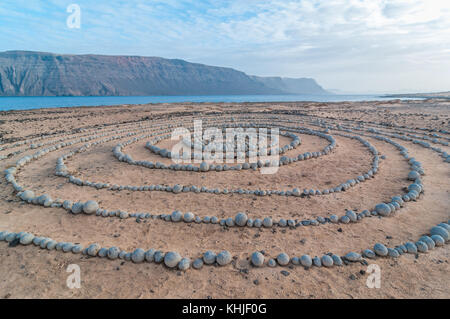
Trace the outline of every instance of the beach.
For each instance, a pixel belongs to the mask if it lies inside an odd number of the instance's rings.
[[[359,213],[391,198],[393,194],[403,194],[409,182],[406,177],[411,168],[394,145],[375,138],[371,128],[387,134],[397,134],[426,142],[450,153],[450,147],[432,141],[448,142],[450,122],[450,101],[433,99],[401,101],[397,99],[388,101],[330,102],[207,103],[175,103],[38,109],[0,112],[1,172],[12,166],[21,158],[44,148],[82,138],[95,137],[56,149],[20,168],[15,177],[20,184],[38,194],[49,194],[53,200],[66,199],[83,202],[94,200],[104,209],[153,214],[170,214],[174,211],[192,212],[197,216],[233,217],[240,211],[254,219],[270,215],[271,219],[313,220],[319,216],[344,215],[347,209]],[[177,252],[193,261],[207,251],[230,251],[233,260],[224,267],[216,264],[186,271],[169,269],[161,264],[95,257],[39,248],[33,244],[10,247],[5,241],[0,242],[0,298],[329,298],[450,298],[450,249],[448,244],[419,254],[404,254],[397,258],[364,259],[366,263],[352,262],[342,266],[305,268],[297,265],[258,268],[251,265],[250,258],[252,252],[263,250],[267,260],[285,251],[291,257],[307,254],[313,257],[331,253],[342,256],[351,251],[360,252],[380,242],[391,248],[409,241],[416,242],[435,225],[450,220],[450,169],[439,154],[419,144],[385,134],[408,149],[409,154],[421,163],[425,173],[421,178],[424,190],[418,199],[410,202],[389,217],[372,216],[350,223],[325,223],[315,226],[259,228],[253,227],[230,227],[205,223],[168,222],[159,218],[121,218],[69,213],[61,207],[45,207],[22,201],[3,173],[1,177],[0,231],[26,232],[64,242],[76,243],[86,247],[94,242],[104,247],[118,247],[130,253],[138,248]],[[171,130],[173,124],[202,119],[214,122],[223,119],[237,122],[254,118],[261,119],[261,123],[276,123],[272,116],[284,121],[282,125],[323,131],[325,123],[334,127],[325,133],[333,136],[337,146],[324,156],[281,166],[275,174],[265,175],[253,170],[199,172],[151,168],[119,161],[111,151],[117,145],[146,133],[145,129],[159,123]],[[373,155],[362,142],[344,135],[360,135],[376,148],[381,156],[378,173],[345,191],[319,196],[258,196],[254,194],[190,192],[116,190],[76,185],[64,177],[55,175],[55,167],[60,156],[85,144],[121,134],[123,137],[93,145],[65,160],[70,174],[88,182],[124,185],[200,185],[210,188],[274,189],[278,190],[314,188],[323,189],[337,185],[371,169]],[[171,164],[171,160],[150,152],[145,146],[150,138],[144,138],[121,148],[135,160]],[[296,132],[303,143],[282,155],[294,157],[305,152],[318,152],[330,143],[321,136],[303,132]],[[81,273],[81,288],[71,289],[67,286],[67,266],[77,264]],[[375,263],[381,270],[381,288],[367,287],[368,266]],[[175,143],[166,138],[157,146],[170,149]],[[280,145],[290,143],[289,137],[280,136]],[[137,135],[125,135],[141,129]]]

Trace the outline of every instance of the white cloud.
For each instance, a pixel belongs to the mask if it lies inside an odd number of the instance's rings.
[[[3,32],[0,36],[0,50],[24,49],[70,53],[131,54],[181,58],[196,62],[233,67],[251,74],[299,77],[304,76],[317,78],[325,87],[359,91],[404,89],[421,90],[450,90],[450,63],[448,56],[450,45],[450,1],[428,0],[301,0],[250,0],[208,1],[162,0],[121,2],[76,0],[70,1],[53,0],[49,2],[40,1],[4,0],[0,5],[0,26]],[[82,9],[82,28],[78,32],[64,28],[66,15],[65,8],[71,2],[78,2]]]

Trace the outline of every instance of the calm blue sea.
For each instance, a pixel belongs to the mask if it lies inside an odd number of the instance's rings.
[[[78,97],[0,97],[0,111],[13,110],[19,110],[60,107],[93,106],[129,104],[164,103],[181,102],[278,102],[301,101],[331,102],[348,101],[371,101],[388,100],[393,98],[385,98],[381,96],[373,95],[218,95],[214,96],[100,96]]]

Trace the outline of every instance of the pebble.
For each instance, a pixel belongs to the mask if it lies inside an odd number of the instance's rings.
[[[445,241],[443,237],[439,235],[431,235],[432,240],[436,243],[434,244],[439,247],[444,245],[445,243]]]
[[[241,212],[239,212],[235,217],[235,222],[237,225],[242,227],[246,225],[248,218],[246,214]]]
[[[228,264],[231,262],[232,258],[231,254],[227,251],[226,250],[221,252],[216,256],[216,260],[219,265],[223,266]]]
[[[276,259],[279,265],[284,266],[288,265],[290,260],[289,256],[285,253],[280,253],[277,257]]]
[[[259,252],[253,252],[251,256],[251,260],[252,264],[256,267],[261,267],[264,263],[264,255]]]
[[[92,200],[90,200],[83,204],[83,212],[86,214],[92,214],[96,213],[96,212],[99,207],[98,203]]]
[[[213,264],[216,260],[216,255],[215,253],[211,251],[208,251],[203,254],[203,260],[205,264],[209,265]]]
[[[169,252],[165,254],[164,259],[164,264],[169,268],[175,268],[182,259],[181,255],[177,252]]]
[[[406,248],[408,253],[415,254],[417,253],[417,247],[414,243],[410,242],[406,242],[405,245]]]
[[[145,256],[145,252],[142,248],[138,248],[132,253],[131,258],[131,260],[135,263],[140,263],[144,261]]]
[[[438,235],[442,237],[445,241],[448,241],[449,239],[449,232],[444,228],[440,226],[435,226],[431,228],[430,233],[432,235]]]
[[[201,269],[203,266],[203,260],[199,258],[197,258],[197,260],[196,258],[192,264],[192,267],[195,269]]]
[[[191,262],[189,258],[182,258],[178,264],[178,269],[182,271],[185,271],[190,268],[190,266]]]
[[[334,263],[333,258],[327,255],[323,255],[321,259],[321,262],[323,266],[328,267],[332,267]]]
[[[361,255],[355,252],[350,252],[348,253],[343,257],[347,260],[351,262],[356,262],[361,260]]]
[[[387,247],[380,243],[376,243],[374,246],[374,252],[379,256],[386,256],[388,255],[388,251]]]
[[[307,268],[311,267],[312,265],[312,260],[310,256],[308,255],[303,255],[300,257],[300,261],[301,265]]]

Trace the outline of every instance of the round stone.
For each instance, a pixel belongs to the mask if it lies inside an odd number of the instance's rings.
[[[199,258],[197,258],[197,260],[196,258],[192,264],[192,267],[195,269],[201,269],[203,266],[203,260]]]
[[[398,251],[396,249],[388,248],[388,256],[394,258],[398,258],[400,255]]]
[[[328,267],[332,267],[334,263],[333,260],[333,258],[328,255],[323,255],[321,259],[321,262],[323,266]]]
[[[159,263],[163,262],[165,254],[164,252],[160,251],[156,251],[153,256],[153,258],[154,262],[159,264]]]
[[[217,263],[222,266],[229,264],[231,262],[232,258],[231,254],[227,251],[223,251],[219,253],[216,258]]]
[[[445,243],[445,241],[443,237],[439,235],[433,235],[431,236],[432,240],[436,243],[434,244],[439,247],[439,246],[443,246]]]
[[[25,190],[27,191],[22,192],[20,196],[21,199],[28,202],[29,201],[31,201],[35,196],[34,192],[30,190]]]
[[[435,226],[431,228],[430,233],[432,235],[438,235],[442,237],[445,241],[448,241],[449,239],[449,232],[444,228],[440,226]]]
[[[193,213],[189,212],[188,212],[184,214],[183,219],[184,221],[188,223],[194,221],[195,217]]]
[[[421,237],[420,237],[419,241],[421,241],[425,243],[426,243],[427,246],[429,250],[434,249],[435,247],[435,243],[431,237],[427,236],[423,236]]]
[[[363,252],[363,256],[367,258],[371,259],[375,258],[376,255],[375,254],[372,250],[368,249],[365,249]]]
[[[99,250],[97,255],[102,258],[107,256],[108,252],[108,249],[106,248],[102,248]],[[63,249],[64,251],[64,246]]]
[[[27,245],[31,244],[33,240],[35,237],[34,235],[29,233],[26,233],[20,237],[20,243],[23,245]]]
[[[313,261],[313,265],[317,267],[322,267],[321,259],[319,257],[315,256],[312,260]]]
[[[352,211],[346,211],[346,214],[345,215],[351,220],[349,221],[356,222],[357,222],[357,215]]]
[[[140,263],[144,261],[145,256],[145,252],[142,248],[138,248],[132,253],[131,258],[131,260],[135,263]]]
[[[164,259],[164,263],[167,267],[172,268],[176,267],[181,260],[182,258],[180,254],[176,252],[169,252],[165,254]]]
[[[174,211],[171,215],[171,220],[174,222],[180,222],[182,220],[183,216],[183,214],[179,211],[178,210]]]
[[[288,255],[285,253],[281,253],[277,256],[276,260],[277,259],[278,264],[282,265],[280,266],[285,266],[289,263],[290,259]]]
[[[378,243],[374,245],[374,249],[375,253],[379,256],[387,256],[388,254],[388,250],[386,246],[380,243]]]
[[[71,210],[73,214],[78,214],[82,212],[83,210],[83,208],[84,204],[80,202],[77,202],[73,204]]]
[[[209,164],[205,162],[202,162],[200,165],[200,171],[205,172],[209,170]]]
[[[87,250],[87,254],[90,256],[95,257],[100,249],[101,248],[99,244],[90,244],[92,245],[88,246]]]
[[[272,219],[269,217],[267,217],[263,219],[262,224],[263,226],[268,228],[271,227],[272,227],[273,223]]]
[[[274,268],[272,267],[276,267],[276,262],[275,260],[271,258],[270,260],[269,258],[268,265],[268,266]]]
[[[391,208],[386,204],[384,203],[380,203],[375,206],[375,210],[379,215],[384,216],[389,216],[391,212]]]
[[[203,260],[205,264],[209,265],[213,264],[216,260],[216,255],[215,253],[211,251],[208,251],[203,254]]]
[[[239,212],[235,217],[235,222],[237,225],[242,227],[246,225],[248,218],[246,214],[241,212]]]
[[[182,271],[185,271],[190,268],[190,266],[191,262],[189,258],[182,258],[178,264],[178,269]]]
[[[408,180],[414,181],[418,178],[420,178],[420,174],[416,171],[412,170],[414,171],[410,171],[408,175]]]
[[[417,247],[414,243],[410,242],[406,242],[408,243],[405,243],[405,247],[406,247],[408,253],[415,254],[417,253]]]
[[[145,253],[144,257],[147,262],[152,262],[154,261],[154,257],[155,251],[154,249],[150,249]]]
[[[116,247],[111,247],[110,249],[109,247],[107,254],[108,258],[113,260],[118,258],[118,257],[120,253],[120,249]]]
[[[258,252],[253,252],[251,256],[251,260],[252,264],[256,267],[261,267],[264,263],[264,255],[262,253]]]
[[[340,256],[333,254],[332,257],[334,265],[338,266],[342,266],[343,264],[343,262]]]
[[[86,214],[92,214],[96,213],[96,212],[99,207],[98,203],[95,201],[90,200],[85,203],[84,202],[83,208],[83,212]]]
[[[312,265],[312,258],[308,255],[304,255],[300,257],[300,261],[301,265],[307,268],[311,267]]]
[[[426,243],[421,241],[418,241],[414,244],[417,246],[417,250],[422,253],[426,253],[428,251],[428,247]]]
[[[356,262],[361,260],[361,255],[355,252],[350,252],[348,253],[343,257],[347,260],[351,262]]]

